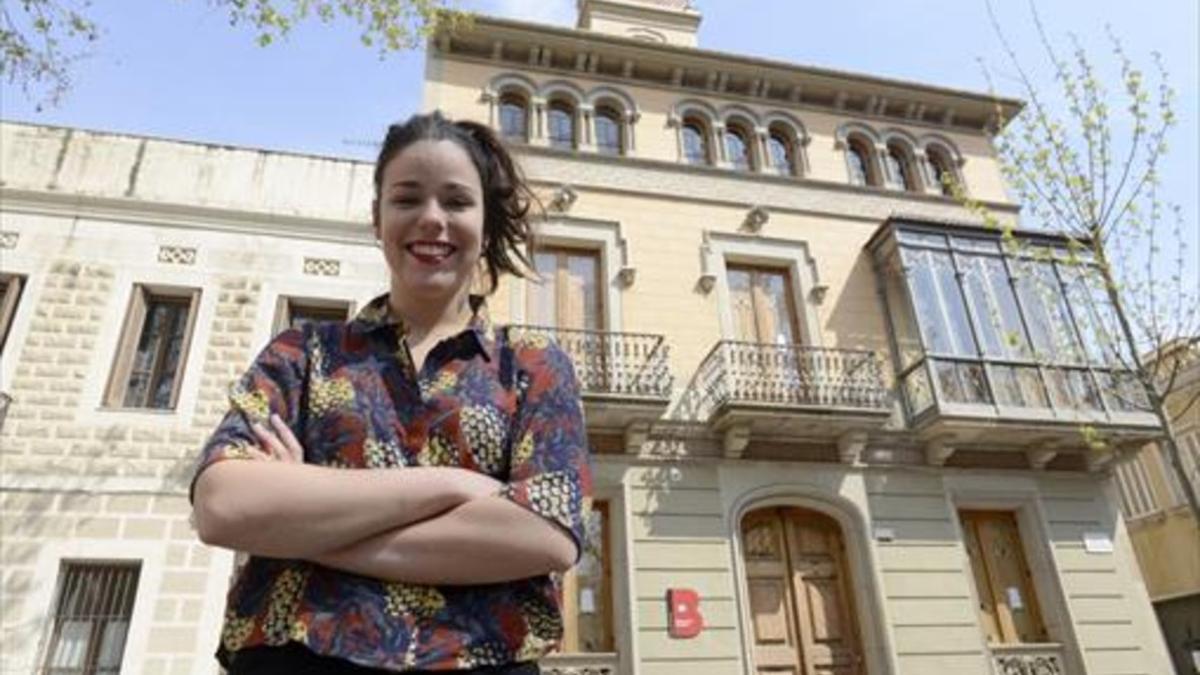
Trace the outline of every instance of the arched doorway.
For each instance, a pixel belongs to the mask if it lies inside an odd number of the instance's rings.
[[[768,675],[866,675],[853,591],[853,585],[841,528],[832,517],[813,510],[791,507],[771,507],[752,511],[742,521],[741,532],[756,673]]]

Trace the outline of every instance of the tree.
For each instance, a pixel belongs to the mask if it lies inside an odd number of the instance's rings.
[[[1100,352],[1111,375],[1104,384],[1128,408],[1153,413],[1162,429],[1159,441],[1192,512],[1200,519],[1196,487],[1187,477],[1174,425],[1200,400],[1200,387],[1180,390],[1181,373],[1200,366],[1200,277],[1192,265],[1182,210],[1159,199],[1160,163],[1168,149],[1167,136],[1177,122],[1173,109],[1174,93],[1159,54],[1153,54],[1155,84],[1149,86],[1145,73],[1136,67],[1111,29],[1107,30],[1114,62],[1120,73],[1120,91],[1114,95],[1097,74],[1095,62],[1075,36],[1071,35],[1069,57],[1060,56],[1031,2],[1031,11],[1044,56],[1054,75],[1054,87],[1041,91],[1007,39],[989,3],[989,16],[1028,104],[1014,120],[1006,120],[997,106],[994,144],[1004,177],[1020,202],[1027,225],[1066,237],[1067,251],[1032,250],[1013,234],[1013,222],[1000,220],[956,184],[949,185],[958,200],[999,231],[1012,256],[1028,262],[1026,273],[1039,281],[1039,291],[1051,297],[1074,292],[1091,310],[1081,329],[1079,352]],[[1074,270],[1066,280],[1036,273],[1037,262],[1051,256]],[[1084,426],[1083,434],[1093,449],[1107,449],[1109,441],[1092,426]]]
[[[0,74],[41,106],[57,104],[72,86],[72,67],[85,53],[86,46],[97,42],[104,32],[93,17],[91,0],[13,0],[0,4]],[[448,9],[446,0],[207,0],[215,7],[227,13],[231,25],[250,25],[256,33],[257,43],[266,46],[285,36],[296,26],[315,19],[327,23],[339,19],[349,20],[360,28],[360,39],[365,46],[378,49],[381,56],[389,52],[413,48],[436,29],[454,25],[466,19],[466,14]]]

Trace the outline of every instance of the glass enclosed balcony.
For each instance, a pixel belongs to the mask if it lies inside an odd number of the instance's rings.
[[[1018,434],[1053,443],[1078,439],[1080,423],[1141,434],[1157,427],[1142,387],[1124,367],[1125,347],[1118,342],[1113,310],[1086,251],[1070,249],[1066,240],[1024,234],[1018,245],[1004,242],[999,234],[975,228],[891,221],[869,242],[884,295],[899,390],[911,426],[943,432],[947,426],[984,431],[997,423],[1020,422]]]

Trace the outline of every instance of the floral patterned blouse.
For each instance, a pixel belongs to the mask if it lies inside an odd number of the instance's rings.
[[[277,412],[289,425],[305,449],[305,463],[352,470],[456,465],[485,473],[505,483],[503,496],[567,529],[579,547],[584,540],[583,499],[592,489],[578,385],[568,356],[548,338],[512,327],[494,330],[480,310],[465,331],[436,345],[418,373],[403,339],[404,327],[388,318],[386,294],[372,301],[349,323],[308,325],[276,336],[231,390],[231,408],[202,450],[196,475],[217,461],[249,458],[248,448],[258,446],[249,424]],[[227,668],[234,653],[248,647],[299,642],[317,653],[366,666],[395,670],[450,670],[537,660],[556,645],[562,634],[559,588],[549,575],[488,585],[436,586],[388,582],[334,570],[311,562],[252,556],[242,568],[229,593],[218,658]]]

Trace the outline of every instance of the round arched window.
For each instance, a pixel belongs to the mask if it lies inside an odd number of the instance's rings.
[[[794,151],[786,135],[781,130],[771,130],[767,142],[771,169],[780,175],[795,175],[795,168]]]
[[[684,157],[687,163],[700,165],[709,163],[709,155],[705,129],[702,123],[696,120],[686,120],[681,128],[683,151]]]
[[[874,184],[872,173],[869,168],[870,152],[862,142],[857,140],[853,140],[848,143],[847,161],[851,184],[864,186]]]
[[[499,111],[499,117],[501,134],[505,139],[528,141],[527,106],[523,97],[515,94],[506,94],[500,98]]]
[[[602,154],[617,155],[623,153],[622,133],[619,112],[606,106],[597,108],[595,115],[595,140],[597,151]]]
[[[547,119],[549,142],[551,147],[569,149],[575,148],[574,111],[570,104],[560,101],[555,101],[548,106]]]
[[[751,161],[748,135],[741,127],[731,126],[725,130],[725,140],[727,160],[734,169],[741,171],[748,171],[751,167]]]

